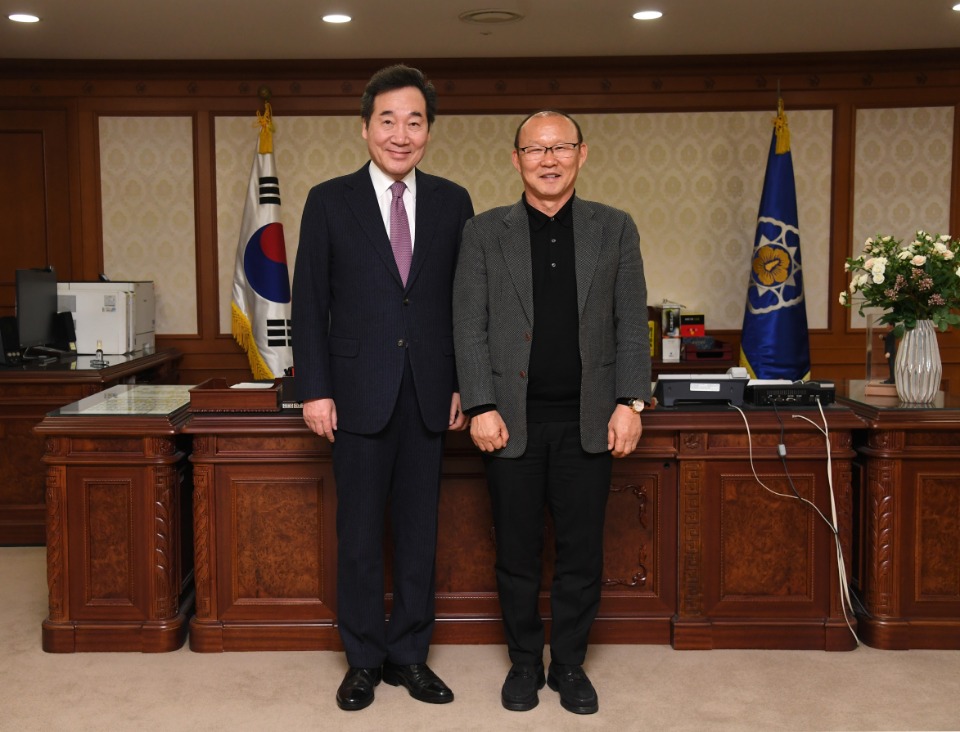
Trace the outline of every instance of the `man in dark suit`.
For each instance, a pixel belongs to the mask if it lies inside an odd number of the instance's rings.
[[[454,334],[462,405],[471,418],[471,437],[485,455],[496,534],[496,575],[511,665],[501,693],[503,707],[522,712],[538,705],[538,691],[546,681],[568,711],[585,714],[598,711],[598,696],[583,668],[589,632],[599,606],[603,560],[603,526],[613,458],[632,453],[642,432],[640,412],[649,396],[651,370],[646,309],[646,290],[637,228],[626,212],[575,197],[574,184],[588,153],[579,125],[566,114],[548,110],[529,115],[517,129],[512,158],[525,186],[522,201],[478,215],[465,226],[454,288]],[[544,511],[549,506],[556,533],[556,565],[551,591],[551,662],[546,680],[543,667],[544,627],[538,611]]]
[[[359,710],[371,704],[379,681],[406,686],[413,698],[434,704],[453,701],[453,693],[426,664],[434,622],[434,568],[443,435],[447,429],[465,429],[456,380],[452,340],[451,305],[452,283],[462,228],[474,212],[468,192],[455,183],[415,170],[425,152],[436,110],[436,91],[419,70],[397,64],[373,75],[361,99],[362,132],[372,161],[357,172],[319,184],[310,191],[304,210],[293,285],[294,362],[297,385],[307,426],[330,441],[337,492],[338,575],[337,580],[337,620],[349,667],[336,698],[341,710]],[[385,622],[383,544],[385,516],[389,515],[393,540],[393,603],[389,621]]]

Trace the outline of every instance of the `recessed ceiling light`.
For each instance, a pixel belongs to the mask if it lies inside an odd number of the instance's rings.
[[[511,10],[495,9],[480,9],[464,12],[458,16],[461,21],[470,23],[481,24],[499,24],[517,21],[524,18],[523,14]]]
[[[29,14],[17,13],[8,15],[8,17],[11,21],[23,23],[34,23],[39,22],[40,18],[37,16]]]
[[[658,19],[662,17],[662,12],[655,10],[647,10],[634,13],[632,17],[637,20],[653,20]]]
[[[347,23],[352,20],[351,16],[344,14],[330,14],[323,16],[322,21],[329,23],[338,24]]]
[[[952,10],[960,12],[960,2],[952,7]]]

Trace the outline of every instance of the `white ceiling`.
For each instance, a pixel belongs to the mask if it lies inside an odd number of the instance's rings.
[[[955,0],[117,0],[0,0],[0,59],[315,59],[362,58],[399,60],[430,58],[691,55],[887,50],[960,47],[960,13],[950,10]],[[469,24],[457,19],[462,12],[483,8],[505,9],[523,13],[523,20],[497,26]],[[31,12],[43,18],[40,23],[22,26],[6,19],[10,12]],[[663,19],[644,23],[632,20],[633,11],[652,8],[663,10]],[[347,25],[326,25],[320,17],[329,12],[347,12],[355,19]]]

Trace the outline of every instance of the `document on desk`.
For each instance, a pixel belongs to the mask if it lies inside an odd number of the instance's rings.
[[[120,384],[58,409],[60,416],[73,415],[155,416],[170,414],[190,403],[189,385],[140,385]]]

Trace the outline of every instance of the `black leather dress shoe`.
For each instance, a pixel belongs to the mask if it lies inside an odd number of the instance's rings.
[[[502,688],[501,695],[502,704],[505,709],[512,711],[528,711],[536,707],[539,701],[538,692],[545,684],[544,668],[542,664],[523,664],[515,663],[508,673]]]
[[[436,704],[453,702],[454,694],[435,673],[425,664],[398,665],[388,662],[383,665],[383,681],[394,686],[403,686],[407,688],[411,696],[420,701]]]
[[[559,692],[561,704],[565,710],[578,714],[592,714],[598,711],[598,698],[594,687],[580,665],[563,665],[550,663],[547,682],[550,689]]]
[[[337,691],[336,698],[337,704],[340,709],[348,711],[356,711],[367,707],[374,701],[374,687],[381,682],[381,668],[366,668],[350,667]]]

